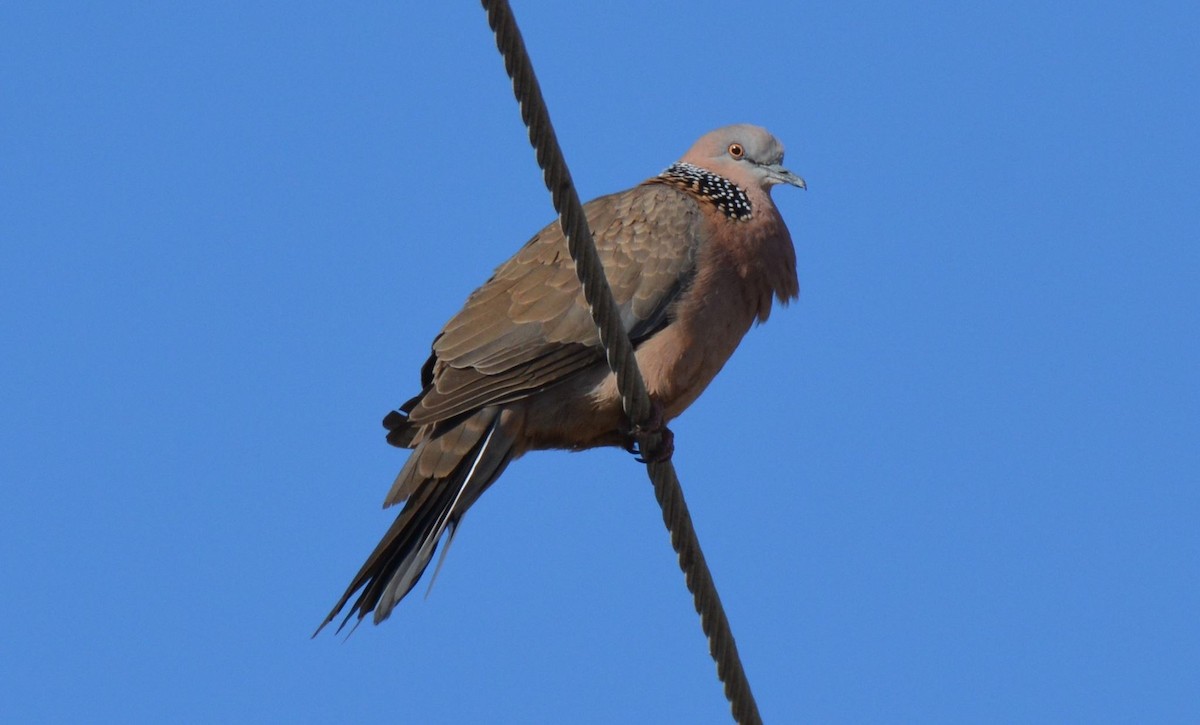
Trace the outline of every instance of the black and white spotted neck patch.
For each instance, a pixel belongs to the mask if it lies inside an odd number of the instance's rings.
[[[748,221],[752,214],[752,206],[745,192],[735,184],[727,179],[702,168],[686,163],[675,163],[660,174],[657,179],[688,191],[713,204],[728,218],[739,221]]]

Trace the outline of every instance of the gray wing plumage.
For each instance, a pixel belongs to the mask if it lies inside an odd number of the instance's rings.
[[[603,360],[603,352],[557,221],[541,231],[474,293],[433,342],[433,352],[422,373],[423,392],[404,406],[407,432],[389,424],[391,441],[401,446],[412,439],[411,427],[444,421],[482,407],[519,399],[563,380]],[[669,186],[651,183],[592,201],[584,207],[623,322],[635,345],[666,325],[672,304],[692,278],[698,246],[702,245],[702,215],[693,198]]]

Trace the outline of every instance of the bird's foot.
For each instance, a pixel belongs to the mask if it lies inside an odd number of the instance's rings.
[[[627,430],[623,431],[625,438],[623,448],[636,456],[638,461],[644,463],[658,463],[670,460],[674,451],[674,434],[666,425],[663,406],[658,400],[651,398],[651,409],[649,418],[642,424],[629,426]],[[657,436],[656,443],[650,441]]]

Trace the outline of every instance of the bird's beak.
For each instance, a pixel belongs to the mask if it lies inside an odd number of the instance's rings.
[[[807,186],[804,179],[782,167],[780,164],[772,164],[763,166],[768,173],[768,177],[774,184],[784,183],[798,187],[807,191]]]

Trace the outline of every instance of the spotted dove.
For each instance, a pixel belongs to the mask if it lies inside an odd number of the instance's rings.
[[[330,623],[357,592],[344,622],[374,612],[375,623],[385,620],[426,569],[443,534],[450,539],[466,511],[514,459],[531,450],[632,446],[633,436],[557,222],[539,232],[470,297],[433,342],[432,353],[421,370],[421,392],[384,419],[389,444],[414,449],[386,497],[384,507],[406,502],[396,519],[320,627]],[[770,197],[771,186],[783,183],[805,188],[805,181],[782,167],[783,145],[763,128],[737,124],[706,133],[676,164],[632,189],[596,199],[583,207],[650,396],[667,450],[648,453],[670,456],[670,436],[664,425],[693,403],[723,366],[753,322],[767,320],[774,297],[784,303],[798,295],[795,254],[788,231]]]

